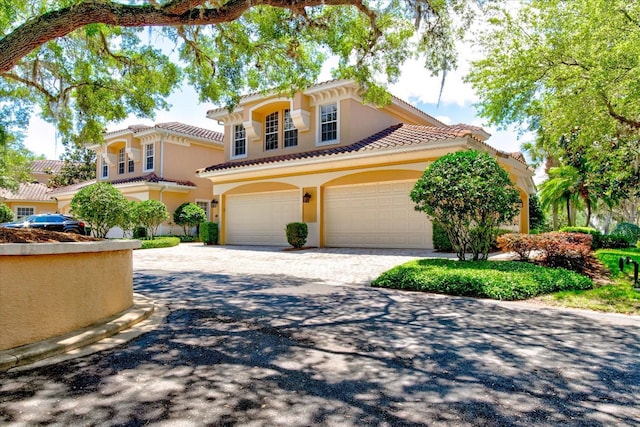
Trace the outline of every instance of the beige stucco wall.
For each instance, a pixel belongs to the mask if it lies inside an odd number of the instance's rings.
[[[1,202],[4,203],[11,209],[15,217],[18,207],[30,207],[34,208],[34,214],[49,213],[54,213],[59,212],[58,208],[58,204],[54,199],[50,202],[38,201],[10,201],[6,200]]]
[[[115,242],[52,243],[30,244],[0,244],[0,350],[5,350],[67,333],[90,325],[130,308],[133,303],[132,249],[140,245],[139,241],[121,241]]]

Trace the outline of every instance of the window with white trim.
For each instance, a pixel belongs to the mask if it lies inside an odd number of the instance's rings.
[[[154,144],[152,143],[150,144],[145,144],[144,147],[144,171],[150,171],[154,169]]]
[[[231,155],[232,158],[243,157],[247,156],[246,137],[246,131],[243,125],[239,124],[234,126],[233,149]]]
[[[278,148],[279,124],[279,114],[277,111],[266,116],[265,123],[265,151],[274,150]]]
[[[35,208],[33,207],[16,207],[16,219],[18,219],[27,216],[34,215],[35,213]]]
[[[298,146],[298,130],[294,127],[293,121],[291,117],[290,110],[286,109],[284,112],[284,129],[283,144],[285,148]]]
[[[129,173],[133,173],[135,169],[134,160],[130,159],[128,161],[128,171]]]
[[[337,103],[320,106],[320,143],[330,143],[338,140],[338,124]]]
[[[105,159],[101,156],[100,158],[101,162],[101,178],[108,178],[108,172],[109,166]]]
[[[210,211],[210,202],[208,201],[196,200],[196,205],[200,207],[204,210],[207,221],[211,220],[210,219],[209,213]]]
[[[118,151],[118,174],[121,175],[125,173],[125,149],[123,148]]]

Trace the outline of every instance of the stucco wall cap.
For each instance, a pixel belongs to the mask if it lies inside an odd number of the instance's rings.
[[[84,242],[43,243],[8,243],[0,244],[0,256],[50,255],[76,253],[115,251],[137,249],[141,247],[141,241],[137,240],[104,240],[106,241]]]

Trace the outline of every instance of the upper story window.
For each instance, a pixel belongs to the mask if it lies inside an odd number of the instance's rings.
[[[130,159],[128,161],[128,171],[129,173],[133,173],[135,169],[134,160]]]
[[[234,126],[234,132],[232,145],[232,149],[231,158],[241,157],[245,157],[247,155],[246,138],[246,131],[243,125],[239,124]]]
[[[294,147],[298,145],[298,130],[294,126],[293,122],[291,118],[290,110],[284,110],[284,138],[283,136],[284,143],[284,147]]]
[[[154,144],[152,143],[144,145],[144,169],[145,171],[149,171],[154,169]]]
[[[108,167],[109,167],[107,163],[103,157],[100,157],[101,163],[101,178],[108,178]]]
[[[118,151],[118,174],[120,174],[120,175],[125,173],[125,160],[126,156],[124,147]]]
[[[269,150],[273,150],[278,148],[279,124],[279,113],[275,112],[268,115],[265,120],[265,151]]]
[[[338,141],[338,123],[337,102],[332,104],[324,105],[320,107],[320,143],[330,143]]]

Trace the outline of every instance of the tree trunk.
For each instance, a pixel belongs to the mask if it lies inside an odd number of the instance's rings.
[[[572,225],[571,210],[571,203],[569,198],[567,198],[566,203],[567,219],[568,225],[570,228],[573,224]]]
[[[555,202],[552,206],[552,214],[553,230],[556,231],[559,229],[559,217],[558,206]]]

